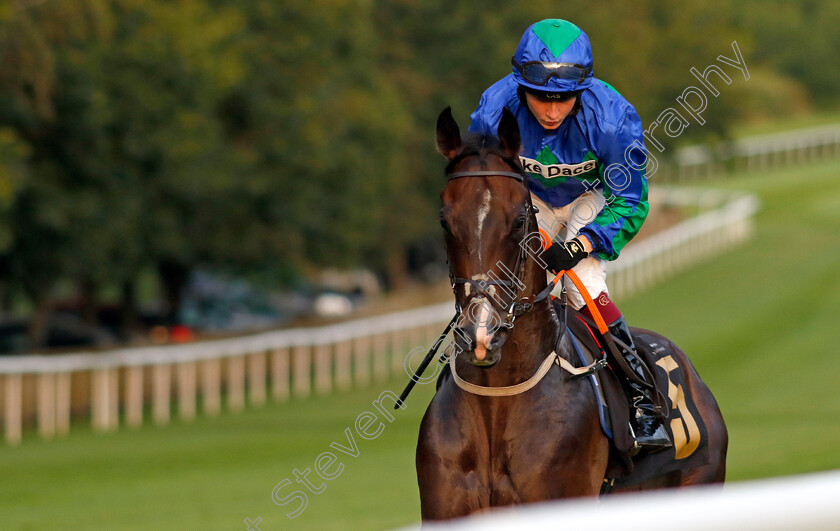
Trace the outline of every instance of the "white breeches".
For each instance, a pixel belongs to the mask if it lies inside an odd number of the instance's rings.
[[[580,196],[564,207],[553,208],[545,203],[532,193],[531,197],[533,204],[539,208],[537,215],[538,225],[554,240],[568,241],[577,236],[580,229],[593,221],[605,205],[605,199],[599,191],[590,191]],[[605,262],[596,256],[590,256],[580,261],[573,269],[593,298],[602,292],[607,292]],[[585,301],[571,281],[564,277],[565,286],[569,302],[575,309],[579,309],[585,305]],[[562,286],[558,285],[551,294],[560,296]],[[548,279],[552,279],[554,275],[548,272]]]

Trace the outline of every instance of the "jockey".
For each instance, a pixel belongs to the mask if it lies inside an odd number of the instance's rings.
[[[633,106],[610,85],[594,77],[591,47],[587,35],[573,23],[559,19],[548,19],[533,24],[524,32],[512,60],[513,72],[487,88],[471,118],[470,132],[495,135],[504,107],[516,115],[522,138],[521,162],[527,174],[533,202],[538,207],[538,225],[551,236],[553,243],[542,255],[550,271],[573,270],[580,278],[595,301],[611,332],[631,349],[635,348],[625,319],[610,298],[606,282],[605,262],[618,257],[621,250],[638,232],[648,213],[647,188],[645,168],[647,158],[640,119]],[[667,434],[655,413],[651,392],[647,388],[631,383],[635,411],[631,423],[638,446],[652,450],[672,446]],[[571,282],[566,287],[570,304],[588,315],[584,300]],[[636,356],[622,352],[635,373],[646,380]]]

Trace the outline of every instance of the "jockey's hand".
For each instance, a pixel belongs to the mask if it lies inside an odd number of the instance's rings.
[[[567,242],[556,241],[543,253],[542,257],[547,264],[547,269],[555,273],[563,270],[567,270],[571,269],[575,266],[583,259],[587,257],[589,253],[585,250],[584,245],[577,237]]]

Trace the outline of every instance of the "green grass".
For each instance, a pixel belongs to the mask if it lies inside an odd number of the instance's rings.
[[[295,505],[280,507],[271,501],[272,488],[298,469],[313,468],[314,461],[334,441],[346,443],[344,432],[385,388],[399,393],[404,381],[398,380],[360,391],[292,402],[157,428],[151,426],[104,435],[75,426],[69,437],[47,442],[30,435],[19,448],[0,447],[0,527],[7,529],[247,529],[242,519],[262,517],[261,530],[293,530],[386,529],[420,519],[413,460],[418,423],[431,392],[430,386],[419,386],[408,405],[375,441],[357,439],[359,457],[340,457],[346,469],[318,495],[310,494],[306,511],[293,521],[284,517]],[[717,186],[757,192],[763,202],[755,237],[737,249],[699,265],[621,304],[630,323],[660,331],[686,350],[717,397],[730,429],[729,480],[738,480],[792,474],[840,467],[840,362],[835,341],[840,333],[840,166],[837,162],[728,180]]]
[[[407,409],[397,413],[378,438],[368,441],[355,436],[359,457],[340,457],[345,469],[320,495],[310,495],[307,510],[293,521],[284,516],[297,505],[279,506],[272,502],[272,489],[285,478],[294,481],[293,470],[312,469],[316,457],[329,449],[332,441],[348,446],[344,432],[362,411],[376,411],[371,404],[386,388],[399,393],[405,381],[397,380],[362,391],[271,405],[239,415],[230,414],[157,428],[150,426],[134,431],[127,429],[111,434],[98,434],[76,427],[66,439],[44,442],[30,435],[18,448],[0,448],[0,529],[139,529],[246,529],[243,519],[262,517],[261,529],[312,529],[327,530],[360,529],[388,528],[417,519],[419,509],[413,469],[413,448],[422,411],[430,398],[431,386],[418,386]],[[296,489],[282,489],[282,497]],[[314,471],[309,477],[316,483]]]
[[[840,395],[837,384],[840,365],[836,343],[840,326],[840,169],[837,162],[811,166],[796,172],[775,172],[718,183],[725,188],[756,191],[762,201],[755,237],[741,248],[698,266],[624,304],[630,323],[658,330],[685,348],[716,395],[730,429],[729,479],[746,479],[840,467]]]

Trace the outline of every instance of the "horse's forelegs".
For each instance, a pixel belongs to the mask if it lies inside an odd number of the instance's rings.
[[[489,507],[489,496],[487,487],[479,484],[474,473],[466,473],[459,471],[455,475],[452,470],[430,470],[426,467],[422,473],[418,468],[418,481],[420,489],[421,513],[423,521],[451,519],[464,516]]]

